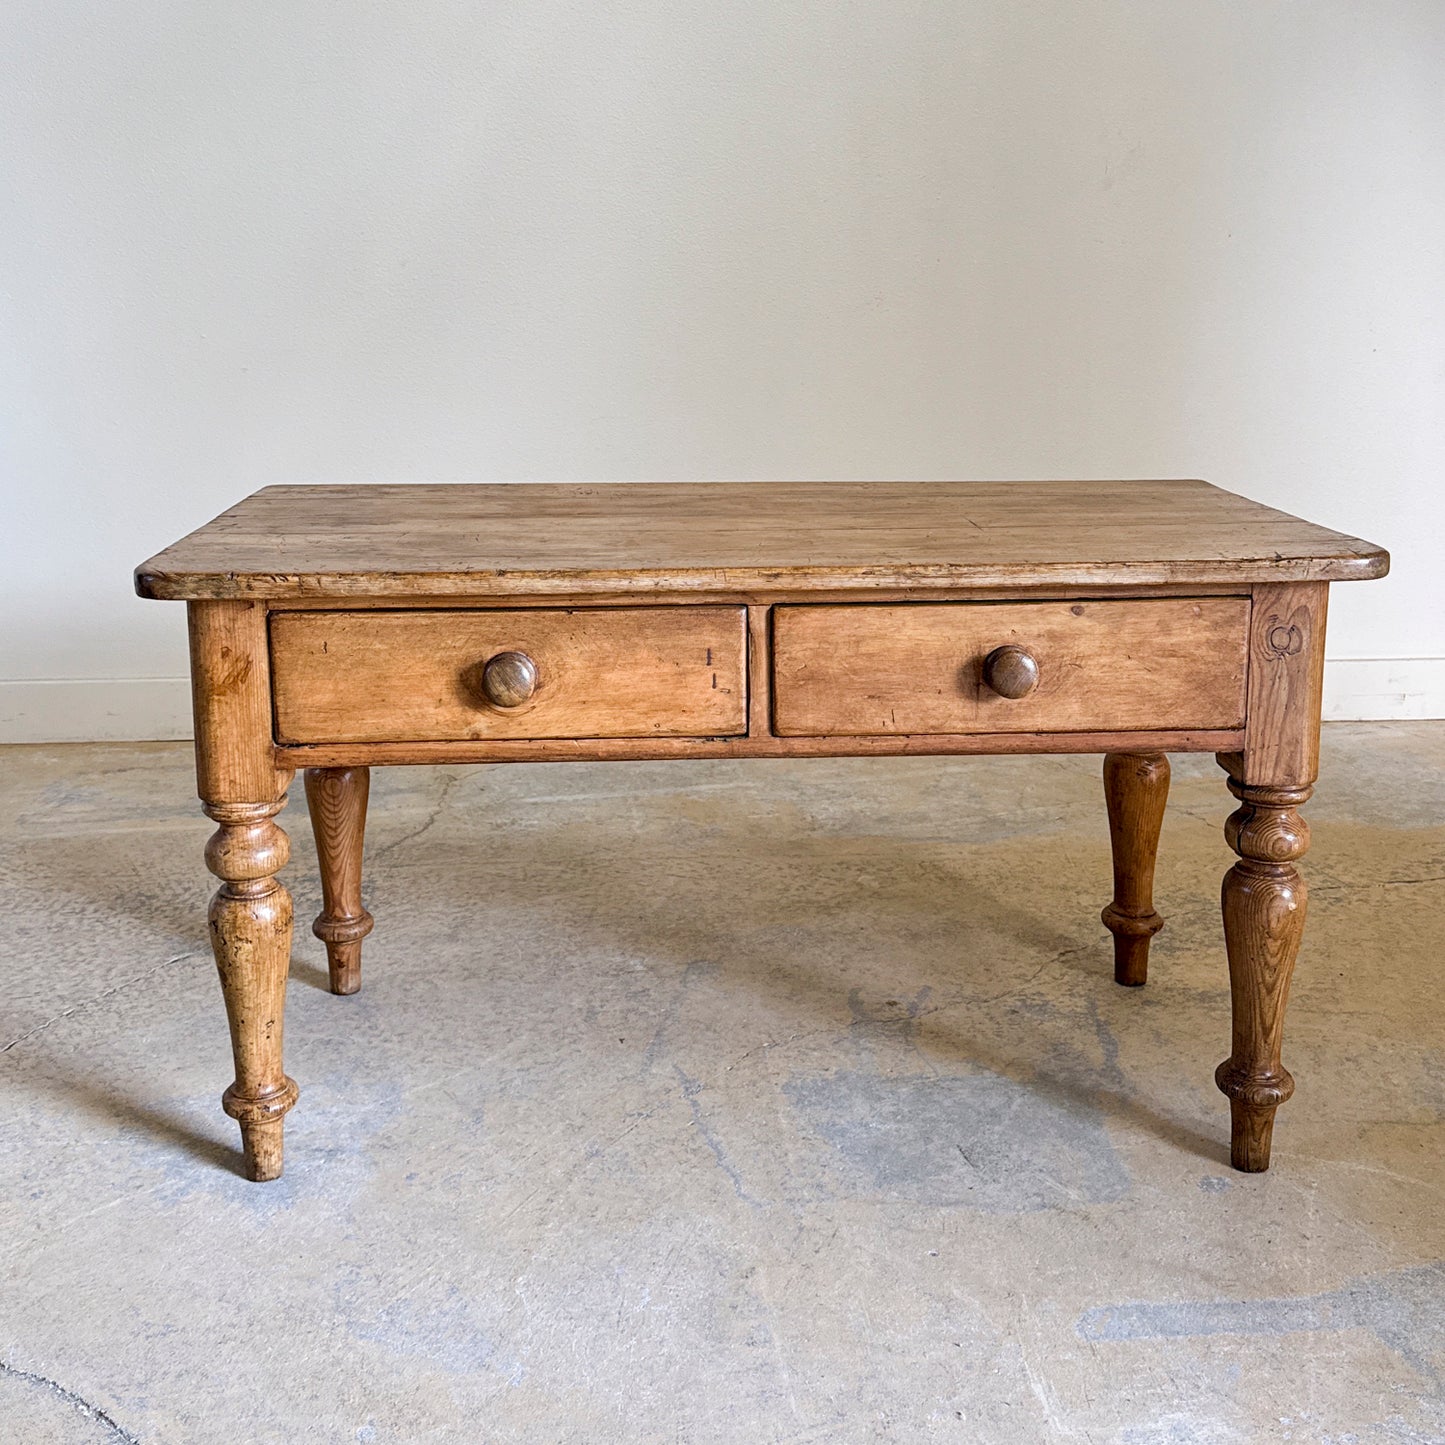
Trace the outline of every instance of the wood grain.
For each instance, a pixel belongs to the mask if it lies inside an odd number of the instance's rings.
[[[317,849],[323,895],[323,910],[313,922],[312,932],[326,944],[331,992],[349,996],[360,990],[361,941],[371,933],[375,921],[363,905],[361,888],[365,822],[369,792],[369,770],[364,767],[307,769],[304,775],[306,795]]]
[[[1026,587],[1338,580],[1382,576],[1389,562],[1383,550],[1194,480],[1013,482],[817,482],[284,486],[263,489],[136,569],[140,595],[161,598],[459,596],[474,598],[700,591],[730,593],[769,587],[799,591],[1001,585]]]
[[[1134,729],[1221,729],[1238,727],[1244,716],[1245,642],[1249,603],[1239,597],[1019,604],[972,604],[780,607],[774,610],[774,730],[785,736],[1124,731]],[[1012,643],[1038,662],[1038,684],[1022,698],[1002,698],[984,679],[984,663],[996,649]]]
[[[1158,844],[1171,780],[1167,755],[1158,751],[1126,754],[1112,753],[1105,756],[1103,773],[1110,832],[1114,886],[1113,900],[1102,910],[1102,921],[1114,936],[1115,982],[1127,986],[1142,986],[1146,981],[1151,938],[1163,927],[1164,919],[1154,910],[1152,892]]]
[[[746,729],[746,616],[742,607],[658,608],[623,609],[348,612],[292,612],[272,618],[272,642],[277,737],[289,743],[742,734]],[[525,653],[536,665],[536,691],[513,707],[490,704],[480,680],[488,660],[507,652]]]

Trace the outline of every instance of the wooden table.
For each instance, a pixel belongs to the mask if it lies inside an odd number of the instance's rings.
[[[198,793],[216,827],[205,860],[220,882],[209,925],[231,1029],[236,1077],[222,1104],[240,1125],[249,1179],[280,1176],[284,1119],[299,1091],[282,1067],[282,1027],[292,922],[292,900],[277,876],[290,850],[276,819],[295,769],[304,768],[325,900],[313,930],[327,945],[333,993],[358,990],[361,941],[373,928],[360,891],[369,766],[377,764],[978,753],[1103,753],[1115,892],[1102,917],[1114,937],[1116,981],[1143,984],[1151,936],[1163,925],[1150,896],[1172,751],[1215,752],[1238,804],[1225,829],[1238,860],[1223,880],[1223,917],[1233,1005],[1233,1049],[1215,1075],[1231,1106],[1234,1167],[1266,1169],[1276,1108],[1294,1091],[1281,1059],[1282,1018],[1305,917],[1306,889],[1295,865],[1309,844],[1300,809],[1316,778],[1328,583],[1385,575],[1386,552],[1199,482],[819,483],[267,487],[136,569],[140,595],[188,602]]]

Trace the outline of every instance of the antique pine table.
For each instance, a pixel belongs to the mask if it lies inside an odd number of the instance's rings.
[[[278,878],[289,845],[276,820],[295,769],[304,768],[325,899],[313,930],[326,944],[334,993],[357,991],[361,941],[373,927],[359,887],[371,764],[981,753],[1103,753],[1115,895],[1104,911],[1120,984],[1144,983],[1150,938],[1162,925],[1151,896],[1171,751],[1215,752],[1238,804],[1224,831],[1238,857],[1221,894],[1233,1013],[1232,1051],[1215,1076],[1231,1105],[1233,1166],[1266,1169],[1275,1112],[1294,1087],[1281,1062],[1282,1017],[1305,917],[1306,890],[1296,867],[1309,835],[1299,812],[1316,778],[1328,583],[1384,575],[1384,551],[1193,480],[1125,482],[275,486],[264,489],[136,569],[140,595],[188,602],[198,787],[204,810],[218,825],[205,860],[222,882],[210,909],[210,930],[232,1036],[236,1076],[222,1103],[240,1125],[248,1178],[280,1176],[284,1119],[299,1091],[282,1069],[283,1010],[292,930],[292,899]]]

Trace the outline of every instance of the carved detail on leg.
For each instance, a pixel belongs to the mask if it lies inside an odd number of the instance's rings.
[[[315,768],[305,770],[305,788],[317,847],[323,895],[323,910],[313,924],[313,933],[326,943],[332,993],[340,995],[356,994],[360,987],[361,942],[373,929],[373,917],[362,905],[361,888],[364,830],[369,788],[369,769],[365,767]]]
[[[206,847],[206,866],[222,881],[209,910],[210,933],[230,1025],[236,1077],[223,1096],[223,1109],[241,1125],[246,1178],[256,1181],[276,1180],[282,1173],[284,1116],[296,1102],[299,1088],[282,1070],[283,1016],[292,927],[292,902],[288,892],[275,876],[289,856],[289,840],[273,819],[285,805],[285,795],[270,803],[203,803],[204,811],[220,825]]]
[[[1233,1028],[1232,1054],[1216,1071],[1216,1083],[1231,1101],[1231,1162],[1236,1169],[1254,1173],[1268,1168],[1275,1111],[1293,1095],[1294,1081],[1281,1062],[1283,1021],[1290,983],[1305,923],[1307,890],[1294,862],[1307,853],[1309,828],[1297,810],[1313,792],[1310,786],[1258,786],[1239,782],[1237,754],[1219,759],[1231,773],[1229,788],[1241,804],[1226,822],[1226,837],[1240,858],[1222,880],[1222,906],[1231,985]]]
[[[1146,983],[1150,940],[1165,924],[1153,907],[1152,890],[1158,844],[1169,789],[1170,767],[1167,756],[1160,752],[1107,754],[1103,771],[1113,859],[1114,895],[1100,917],[1114,937],[1115,982],[1130,987]]]

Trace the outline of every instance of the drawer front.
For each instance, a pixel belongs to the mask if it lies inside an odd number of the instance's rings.
[[[746,731],[746,625],[744,608],[710,606],[558,610],[276,611],[270,621],[276,732],[281,743],[646,737],[738,735]]]
[[[1248,600],[1241,597],[1145,600],[875,605],[781,606],[774,610],[774,727],[783,736],[1109,731],[1236,728],[1244,718]],[[1028,690],[1023,696],[1005,697],[996,688]],[[1017,651],[987,663],[1001,647]]]

